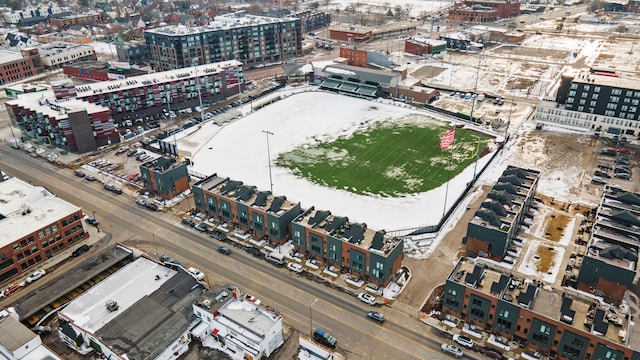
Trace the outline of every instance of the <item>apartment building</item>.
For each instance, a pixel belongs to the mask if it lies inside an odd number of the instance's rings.
[[[454,3],[453,7],[448,12],[448,20],[454,21],[483,23],[494,22],[500,18],[510,18],[520,16],[520,2],[513,2],[509,0],[488,1],[466,0],[464,1]]]
[[[99,104],[93,104],[73,98],[67,99],[56,99],[53,89],[48,91],[28,93],[18,95],[17,99],[7,101],[5,105],[12,123],[19,128],[22,135],[71,152],[82,153],[93,151],[102,146],[120,142],[120,137],[116,129],[112,118],[110,109]]]
[[[0,247],[0,283],[6,282],[16,276],[33,271],[34,267],[50,258],[57,256],[73,245],[88,239],[89,235],[81,221],[83,215],[81,208],[60,199],[42,187],[29,184],[13,176],[7,180],[0,182]]]
[[[364,223],[351,223],[347,217],[332,215],[330,211],[316,209],[312,207],[294,219],[291,225],[292,239],[297,251],[304,253],[307,258],[313,258],[334,266],[342,272],[347,272],[366,281],[386,286],[392,279],[394,274],[400,269],[403,257],[403,240],[387,236],[383,230],[372,230]]]
[[[44,70],[43,62],[37,49],[35,48],[23,48],[20,52],[0,50],[0,85],[17,81],[39,74],[44,73],[45,69]]]
[[[144,185],[145,189],[165,199],[170,199],[189,189],[189,177],[187,169],[187,164],[183,163],[179,163],[173,158],[160,157],[144,163],[140,167],[140,172]]]
[[[498,261],[503,260],[507,255],[507,250],[514,239],[523,220],[533,201],[540,175],[539,171],[508,166],[499,178],[474,216],[468,224],[467,231],[463,241],[466,245],[467,253],[489,258]]]
[[[251,67],[261,64],[280,62],[302,54],[302,42],[301,23],[299,18],[273,18],[249,15],[242,11],[216,16],[209,25],[198,27],[187,27],[183,25],[162,27],[146,30],[144,36],[149,48],[152,67],[157,71],[186,68],[198,64],[207,64],[231,60],[239,60],[246,66]]]
[[[72,26],[78,25],[82,26],[102,24],[107,17],[105,13],[101,12],[92,11],[84,14],[76,14],[59,17],[49,19],[49,25],[56,26],[61,29],[67,29]]]
[[[256,238],[265,238],[277,243],[283,243],[290,238],[290,222],[301,213],[300,203],[287,200],[285,196],[275,196],[269,191],[262,191],[253,186],[244,184],[240,181],[233,180],[214,174],[192,185],[194,202],[197,209],[211,217],[215,217],[221,221],[230,223],[239,228],[252,234]]]
[[[122,123],[124,119],[133,120],[137,118],[144,119],[170,110],[174,111],[199,106],[199,96],[203,97],[201,102],[206,105],[212,104],[238,94],[238,86],[244,86],[244,74],[242,64],[235,60],[222,62],[136,76],[120,80],[89,84],[76,87],[77,98],[95,104],[99,104],[111,109],[111,115],[116,123]],[[91,71],[87,70],[84,75],[91,76]]]
[[[59,41],[55,41],[50,43],[45,44],[38,47],[42,60],[43,66],[47,69],[56,69],[60,68],[65,64],[77,61],[97,60],[97,56],[92,46],[88,45],[78,44]]]
[[[640,82],[635,78],[629,75],[622,75],[610,70],[592,68],[588,71],[582,71],[575,73],[566,73],[561,78],[554,100],[548,99],[542,101],[538,106],[535,116],[536,121],[552,122],[592,131],[621,135],[640,136]]]

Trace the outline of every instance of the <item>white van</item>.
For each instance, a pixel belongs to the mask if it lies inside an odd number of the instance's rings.
[[[280,266],[285,265],[285,254],[275,251],[266,255],[265,258],[268,261]]]

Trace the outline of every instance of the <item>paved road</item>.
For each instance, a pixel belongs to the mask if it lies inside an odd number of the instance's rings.
[[[155,252],[154,237],[160,253],[166,253],[204,271],[210,283],[232,282],[244,290],[262,299],[263,303],[275,306],[284,314],[285,323],[302,333],[310,332],[309,315],[311,309],[314,328],[318,326],[328,329],[339,341],[339,348],[351,359],[386,359],[391,358],[414,359],[438,359],[447,357],[438,351],[440,343],[429,328],[419,322],[414,316],[392,307],[377,308],[389,318],[383,326],[379,326],[366,319],[364,315],[371,308],[344,293],[293,274],[285,269],[275,267],[263,261],[258,261],[241,250],[233,248],[233,254],[227,257],[216,252],[217,242],[190,229],[182,227],[174,216],[168,213],[152,212],[135,205],[133,199],[125,195],[118,196],[103,190],[99,182],[90,183],[74,176],[71,170],[57,167],[41,159],[32,159],[23,152],[10,149],[7,144],[0,144],[0,166],[11,174],[36,185],[43,185],[63,199],[80,206],[88,213],[95,211],[104,231],[113,234],[113,242],[122,242]],[[309,305],[317,298],[318,300],[310,310]]]

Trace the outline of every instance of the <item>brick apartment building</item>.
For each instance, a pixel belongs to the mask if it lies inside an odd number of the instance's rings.
[[[25,48],[19,52],[0,50],[0,79],[0,85],[20,80],[39,74],[44,73],[45,69],[41,58],[38,49],[34,48]]]
[[[80,208],[58,198],[42,187],[34,186],[14,177],[0,183],[0,196],[3,200],[0,204],[0,283],[4,283],[16,276],[32,271],[35,266],[50,258],[60,255],[60,253],[85,240],[89,237],[81,221],[83,214]]]
[[[145,189],[165,199],[170,199],[189,189],[189,177],[186,163],[177,163],[175,158],[160,157],[144,163],[140,167],[140,174],[144,184]]]
[[[487,1],[465,0],[466,1],[454,3],[453,8],[448,11],[448,20],[453,21],[467,22],[484,23],[493,22],[501,18],[512,18],[520,15],[520,2],[511,2],[510,0],[498,1]]]

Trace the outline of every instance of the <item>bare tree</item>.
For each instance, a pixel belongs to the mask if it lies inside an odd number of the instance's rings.
[[[393,14],[396,20],[397,20],[401,19],[404,12],[402,6],[400,5],[396,5],[394,9],[394,14]]]
[[[405,13],[406,11],[406,16],[408,17],[412,16],[410,14],[414,7],[415,6],[411,3],[407,3],[404,5]]]

